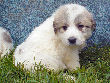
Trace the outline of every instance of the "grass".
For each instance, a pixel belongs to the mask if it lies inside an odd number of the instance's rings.
[[[80,54],[80,58],[81,68],[75,71],[69,71],[69,69],[66,73],[70,75],[72,75],[77,78],[76,79],[75,83],[110,83],[110,46],[107,46],[99,47],[96,45],[97,46],[89,47],[85,50],[83,50]],[[63,71],[58,72],[50,71],[49,71],[41,65],[40,64],[36,65],[37,69],[34,73],[30,71],[23,69],[23,66],[20,65],[16,66],[18,67],[14,66],[13,57],[14,49],[9,55],[5,55],[0,61],[0,83],[73,83],[73,81],[71,79],[65,80],[63,75]]]

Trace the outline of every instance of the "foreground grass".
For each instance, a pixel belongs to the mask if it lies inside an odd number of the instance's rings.
[[[90,47],[85,50],[83,50],[80,54],[81,61],[80,62],[82,66],[81,67],[81,68],[75,71],[67,71],[66,73],[70,74],[68,75],[72,75],[77,78],[76,79],[75,83],[110,83],[110,46],[106,46],[98,48],[96,47],[98,46],[92,46],[94,47]],[[7,55],[0,60],[0,83],[31,83],[62,83],[68,82],[66,83],[72,83],[73,81],[71,79],[65,80],[63,76],[63,71],[58,72],[56,73],[53,71],[49,71],[46,69],[41,65],[36,65],[36,66],[38,70],[34,70],[36,71],[34,73],[27,70],[24,70],[19,64],[18,67],[15,67],[13,63],[13,54],[14,50],[8,55]]]

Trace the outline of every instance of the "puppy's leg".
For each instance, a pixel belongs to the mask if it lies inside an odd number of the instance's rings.
[[[79,57],[79,55],[75,55],[66,57],[65,58],[64,62],[68,69],[71,70],[77,70],[75,69],[80,68]]]

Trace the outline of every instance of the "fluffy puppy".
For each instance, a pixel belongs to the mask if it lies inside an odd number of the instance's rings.
[[[2,58],[5,54],[10,52],[10,51],[13,47],[12,40],[10,36],[9,32],[1,27],[0,28],[0,55]]]
[[[79,50],[84,47],[87,39],[92,35],[92,31],[94,30],[94,21],[91,13],[87,11],[88,10],[84,7],[80,5],[76,4],[68,4],[62,6],[51,15],[53,16],[50,17],[45,21],[38,27],[36,27],[25,41],[20,45],[19,45],[15,51],[15,56],[14,54],[15,60],[15,65],[17,65],[17,63],[22,63],[24,64],[24,68],[29,69],[34,68],[35,63],[37,63],[38,65],[39,62],[47,68],[57,70],[67,69],[72,70],[78,68],[76,67],[80,67],[79,58]]]

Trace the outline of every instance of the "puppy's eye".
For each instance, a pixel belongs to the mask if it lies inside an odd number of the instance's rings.
[[[67,26],[62,26],[63,30],[67,31],[65,30],[67,30]]]
[[[89,26],[85,26],[87,28],[91,28]]]
[[[81,29],[84,28],[84,25],[79,24],[78,27],[79,28]]]

